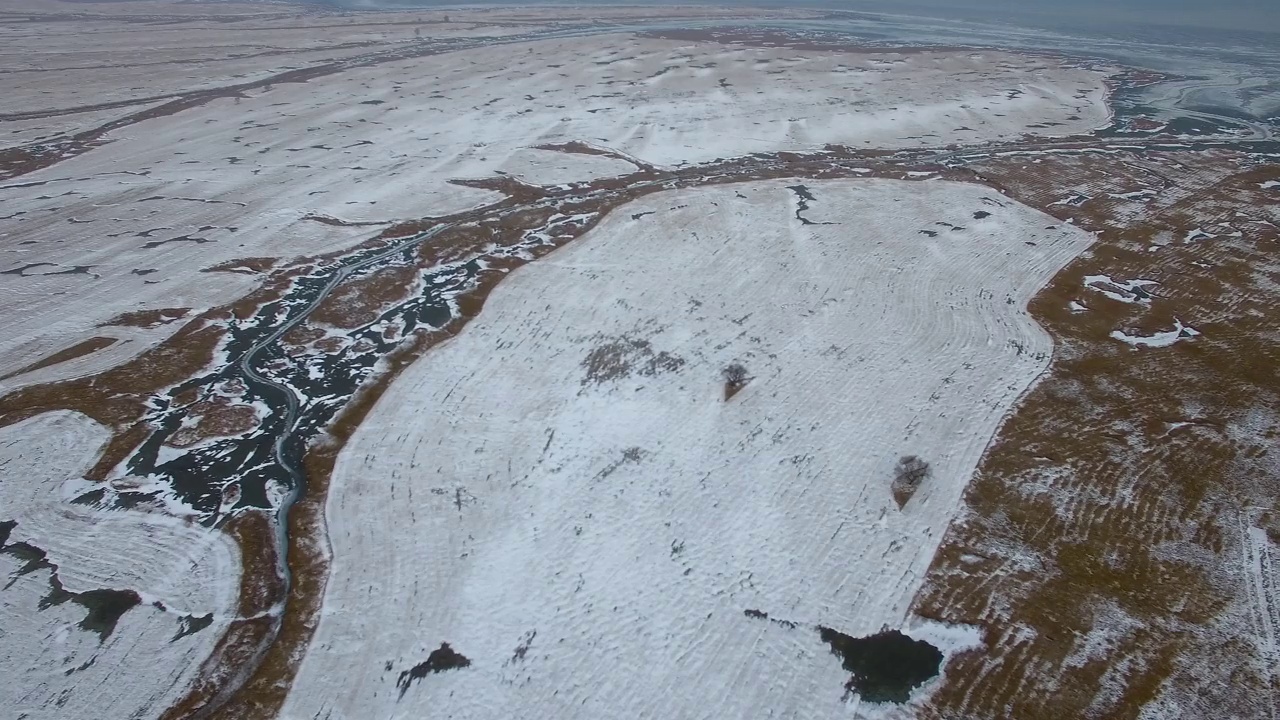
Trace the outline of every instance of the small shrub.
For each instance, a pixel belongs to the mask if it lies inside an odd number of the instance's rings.
[[[727,400],[733,397],[747,383],[749,379],[746,368],[741,363],[734,363],[729,365],[722,370],[722,374],[725,384],[725,399]]]
[[[929,464],[917,456],[913,455],[904,455],[899,460],[894,470],[894,479],[891,487],[894,498],[900,509],[907,503],[922,483],[932,473]]]
[[[744,384],[747,378],[747,371],[745,367],[737,362],[726,367],[723,371],[723,375],[726,383],[735,384],[739,385]]]

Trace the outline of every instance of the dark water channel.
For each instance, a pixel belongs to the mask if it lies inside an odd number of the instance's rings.
[[[217,520],[225,486],[234,481],[240,485],[239,506],[270,508],[280,500],[271,493],[295,490],[302,480],[298,469],[305,448],[374,370],[376,363],[419,327],[442,328],[454,315],[449,301],[482,270],[478,260],[424,271],[423,293],[383,313],[375,322],[347,333],[351,341],[337,354],[310,354],[295,358],[286,356],[278,342],[266,342],[285,325],[298,322],[326,292],[336,269],[366,262],[372,253],[355,254],[340,265],[299,278],[281,300],[263,306],[253,319],[231,324],[221,365],[208,374],[191,379],[152,401],[154,409],[147,418],[156,429],[127,463],[129,474],[166,478],[178,499],[194,508],[207,523]],[[175,404],[172,398],[192,389],[202,392],[229,381],[239,381],[246,389],[241,402],[262,402],[269,410],[258,428],[248,435],[220,439],[182,451],[164,447],[166,441],[181,428],[188,410]],[[408,247],[345,277],[352,280],[390,266],[414,264],[417,241]],[[397,331],[389,340],[383,330],[392,326]],[[132,500],[123,493],[116,504],[127,504]]]

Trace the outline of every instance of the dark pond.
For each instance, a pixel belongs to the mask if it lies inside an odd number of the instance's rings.
[[[886,631],[862,638],[855,638],[826,627],[818,627],[820,637],[842,661],[843,668],[852,674],[845,689],[868,701],[882,703],[903,703],[908,701],[911,691],[939,674],[943,653],[927,642],[914,639],[896,630]]]

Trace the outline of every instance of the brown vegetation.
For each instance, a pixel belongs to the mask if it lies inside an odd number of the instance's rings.
[[[348,279],[338,286],[309,316],[309,320],[345,329],[357,328],[374,322],[383,310],[406,299],[412,290],[418,274],[418,268],[407,266],[385,268],[366,275]]]
[[[0,376],[0,381],[65,362],[88,355],[110,346],[117,342],[116,338],[98,336],[90,338],[64,349],[51,354],[31,364],[9,373]]]
[[[190,308],[164,308],[126,312],[116,316],[104,323],[103,326],[116,326],[137,327],[151,329],[184,318],[190,312]]]
[[[221,396],[213,396],[189,405],[187,417],[195,420],[195,424],[180,428],[171,434],[166,441],[169,446],[180,448],[189,447],[207,439],[240,435],[254,430],[259,424],[257,412],[253,406],[235,403],[228,398]]]
[[[604,149],[591,146],[579,141],[571,141],[571,142],[547,144],[535,146],[534,149],[576,154],[603,156],[616,156],[616,154]]]
[[[301,219],[308,220],[331,226],[342,227],[360,227],[386,225],[388,222],[378,221],[349,221],[322,214],[310,213]]]
[[[965,510],[945,538],[914,609],[923,616],[983,626],[987,649],[952,658],[941,690],[930,700],[928,718],[1138,718],[1145,705],[1162,696],[1179,702],[1185,717],[1264,717],[1277,701],[1275,669],[1250,638],[1253,612],[1274,615],[1276,597],[1256,597],[1242,561],[1251,525],[1272,531],[1279,496],[1273,452],[1280,425],[1280,348],[1272,338],[1280,320],[1280,260],[1274,234],[1235,215],[1259,217],[1268,204],[1257,182],[1280,174],[1276,168],[1241,170],[1242,158],[1223,153],[1105,157],[1084,156],[990,162],[979,170],[1014,197],[1102,233],[1093,251],[1068,266],[1029,306],[1033,315],[1053,335],[1057,348],[1052,369],[1011,415],[991,444],[965,497]],[[1166,348],[1134,349],[1108,337],[1117,327],[1167,328],[1175,316],[1204,334]],[[1085,273],[1160,281],[1150,306],[1113,301],[1083,286]],[[1104,197],[1103,189],[1132,190],[1140,180],[1161,189],[1136,220],[1124,221],[1132,201]],[[1182,242],[1190,229],[1230,221],[1242,229],[1241,236]],[[1094,198],[1076,207],[1048,204],[1083,188]],[[1072,314],[1067,303],[1082,298],[1088,311]],[[1149,249],[1159,237],[1176,241]]]
[[[268,272],[274,267],[279,260],[269,257],[251,257],[230,260],[219,263],[204,269],[203,272],[228,272],[242,274],[260,274]]]
[[[222,526],[222,530],[232,536],[240,550],[242,571],[237,619],[233,620],[210,656],[203,664],[196,680],[182,699],[166,711],[161,720],[178,720],[182,718],[205,717],[227,699],[227,691],[236,687],[235,675],[253,667],[280,627],[279,605],[283,600],[283,581],[278,572],[273,520],[261,511],[249,511],[235,516]]]
[[[87,475],[91,479],[103,479],[145,439],[149,431],[142,419],[146,400],[151,394],[188,378],[211,362],[214,349],[223,334],[223,329],[206,323],[202,318],[190,322],[164,343],[119,366],[95,375],[20,389],[0,398],[0,426],[10,425],[41,413],[57,410],[71,410],[80,412],[112,429],[112,437],[99,459]]]
[[[656,170],[653,166],[638,159],[626,156],[611,150],[595,147],[579,141],[570,141],[570,142],[546,144],[535,146],[534,149],[565,153],[608,157],[624,161],[634,165],[644,170],[651,171]]]
[[[749,29],[738,26],[724,26],[693,29],[670,29],[649,31],[638,34],[645,37],[702,43],[713,42],[722,44],[749,47],[783,47],[797,50],[873,54],[922,54],[938,52],[952,52],[973,49],[959,46],[917,46],[869,47],[864,44],[851,44],[847,36],[834,33],[828,36],[812,34],[801,36],[781,30],[761,29]]]

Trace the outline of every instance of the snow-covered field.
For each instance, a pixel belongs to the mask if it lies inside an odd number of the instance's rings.
[[[229,536],[167,515],[136,510],[104,510],[68,501],[89,489],[81,478],[110,434],[105,428],[79,413],[54,412],[0,428],[0,522],[14,523],[0,553],[0,572],[6,579],[0,602],[0,704],[6,717],[37,719],[155,717],[165,710],[185,689],[235,613],[240,572],[239,551]],[[57,587],[68,592],[133,591],[139,604],[124,611],[116,620],[95,618],[93,605],[59,595]]]
[[[333,475],[327,513],[333,557],[321,622],[288,699],[284,718],[537,717],[848,717],[842,698],[848,675],[812,629],[820,624],[854,636],[914,625],[907,609],[975,466],[1002,417],[1048,363],[1052,342],[1024,311],[1035,291],[1092,241],[1092,236],[979,186],[937,181],[762,181],[652,195],[617,209],[578,242],[512,274],[459,336],[419,360],[396,381],[344,449]],[[930,462],[933,474],[900,511],[890,494],[894,463],[908,453]],[[445,642],[471,662],[468,667],[417,677],[412,670]],[[735,361],[746,366],[750,382],[727,402],[721,370]],[[797,626],[750,619],[750,609]]]
[[[0,186],[0,300],[8,310],[0,323],[0,364],[17,369],[104,331],[95,327],[121,312],[166,307],[205,309],[243,296],[258,280],[251,276],[199,272],[231,258],[310,255],[340,249],[372,235],[376,228],[326,226],[303,218],[314,213],[350,221],[379,222],[448,214],[502,198],[495,192],[450,184],[448,180],[510,174],[532,183],[555,184],[631,172],[632,164],[604,156],[552,156],[535,145],[575,141],[601,145],[661,166],[700,162],[764,151],[819,149],[827,143],[895,148],[1007,139],[1029,134],[1070,134],[1106,124],[1103,73],[1000,52],[835,52],[743,47],[610,35],[492,46],[398,61],[218,100],[177,115],[146,120],[112,132],[110,144]],[[176,331],[178,323],[156,328],[144,338],[10,384],[24,384],[104,369]]]

